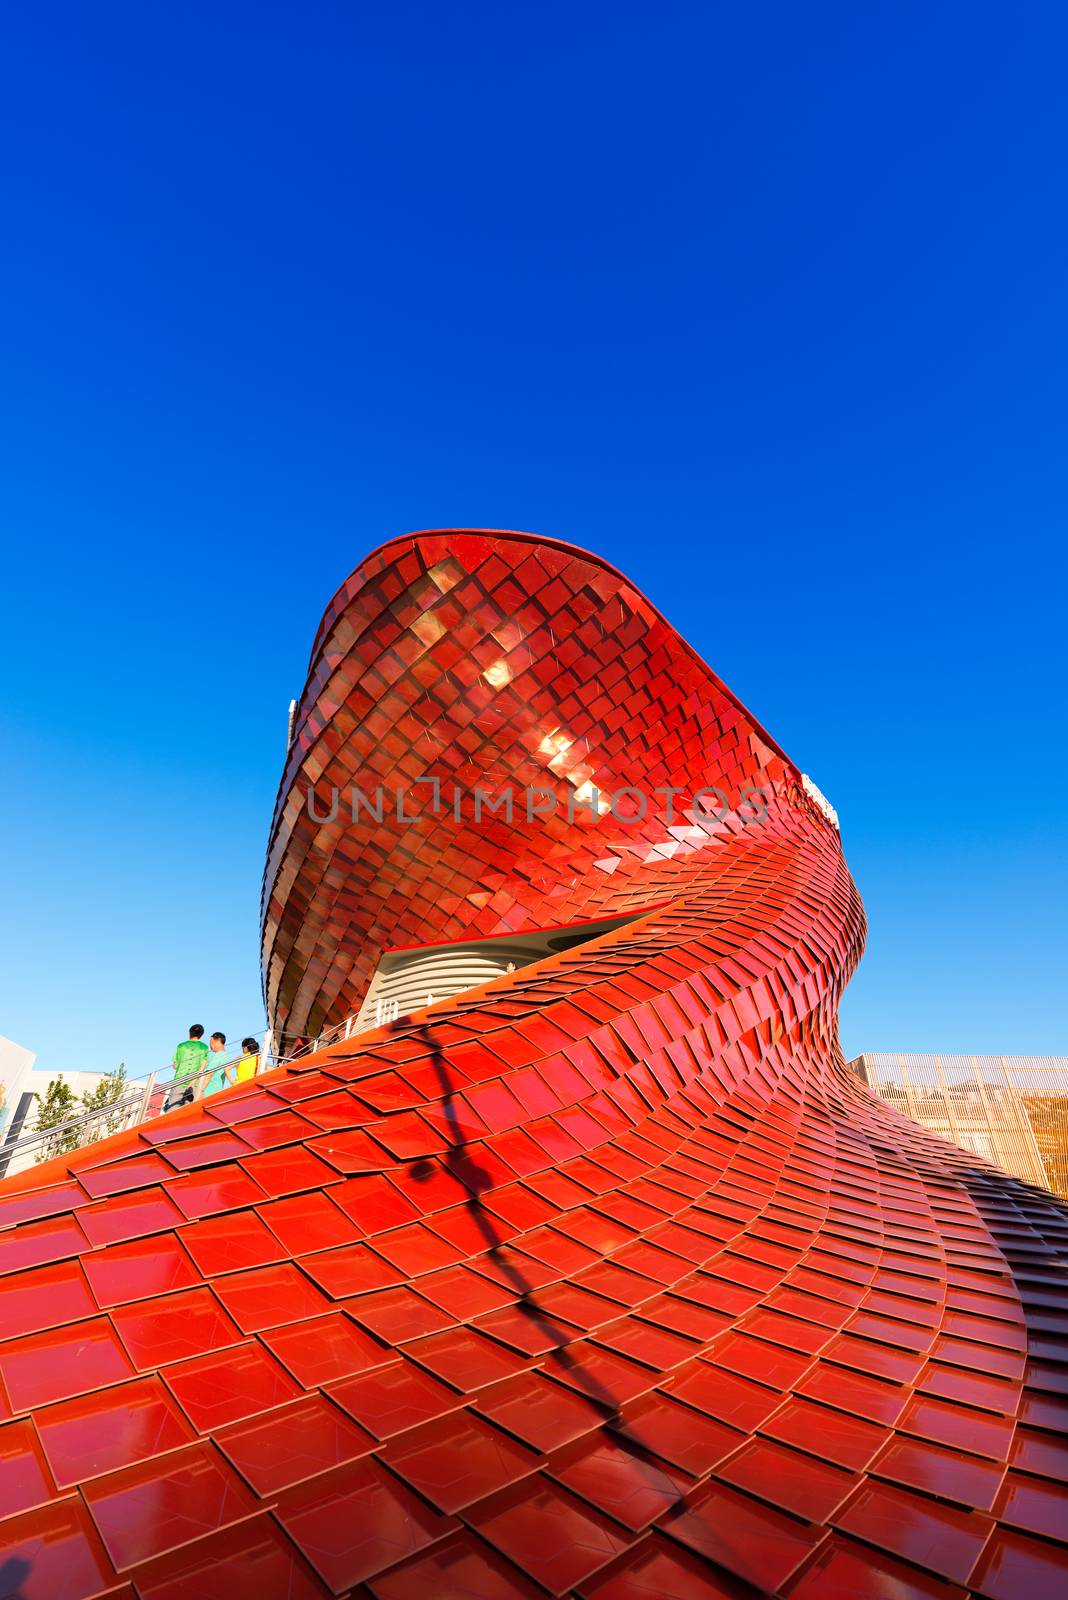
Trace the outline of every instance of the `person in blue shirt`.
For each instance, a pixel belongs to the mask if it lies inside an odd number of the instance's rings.
[[[210,1056],[204,1066],[215,1066],[216,1070],[208,1080],[203,1091],[204,1096],[211,1095],[226,1086],[228,1078],[224,1065],[229,1059],[226,1043],[226,1037],[223,1032],[217,1031],[211,1035],[209,1044]]]

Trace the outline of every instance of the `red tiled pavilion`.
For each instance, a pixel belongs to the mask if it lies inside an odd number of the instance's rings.
[[[748,712],[621,574],[569,546],[507,533],[454,530],[393,539],[361,564],[330,604],[315,643],[275,813],[264,890],[264,977],[275,1029],[314,1037],[353,1016],[385,952],[610,923],[607,931],[192,1106],[0,1183],[0,1595],[30,1600],[306,1600],[323,1596],[737,1600],[761,1594],[800,1600],[1051,1600],[1068,1589],[1065,1207],[902,1119],[849,1075],[837,1043],[837,1002],[863,947],[863,913],[830,811]],[[547,816],[451,814],[452,795],[540,786],[573,799]],[[384,814],[315,821],[306,800],[386,788]],[[713,787],[729,805],[666,819],[663,796],[641,816],[638,795]],[[833,686],[812,685],[813,716],[833,706]],[[415,821],[395,816],[396,786],[410,795]],[[616,814],[593,807],[593,790],[619,797]]]

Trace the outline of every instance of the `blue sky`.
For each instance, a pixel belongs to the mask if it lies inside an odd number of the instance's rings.
[[[869,950],[842,1009],[844,1048],[1065,1052],[1066,759],[1064,755],[1066,245],[1063,8],[1051,5],[573,6],[353,4],[9,7],[0,21],[4,348],[0,427],[0,536],[3,540],[0,1031],[36,1050],[44,1068],[156,1067],[192,1019],[237,1035],[262,1023],[256,918],[263,851],[293,697],[325,599],[367,549],[392,533],[429,525],[508,525],[575,540],[621,566],[680,628],[833,801],[870,920]]]

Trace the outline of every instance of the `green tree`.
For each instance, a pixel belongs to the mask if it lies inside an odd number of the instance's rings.
[[[81,1142],[90,1143],[121,1130],[126,1124],[129,1108],[124,1105],[108,1114],[108,1109],[124,1099],[128,1087],[125,1063],[121,1062],[116,1070],[104,1075],[94,1089],[83,1094],[81,1098],[83,1110],[87,1113],[100,1113],[99,1117],[87,1124],[81,1135]]]
[[[42,1132],[59,1127],[72,1119],[78,1112],[77,1100],[72,1089],[60,1076],[50,1080],[43,1099],[38,1095],[38,1108],[35,1128]],[[39,1163],[76,1149],[79,1143],[79,1133],[76,1129],[57,1133],[44,1141],[35,1159]]]

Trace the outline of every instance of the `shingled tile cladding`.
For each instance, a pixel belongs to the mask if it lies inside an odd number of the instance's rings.
[[[452,531],[395,539],[366,560],[331,602],[316,642],[275,814],[264,894],[264,973],[273,1023],[311,1035],[355,1012],[383,950],[627,916],[625,926],[0,1186],[0,1588],[25,1600],[137,1600],[581,1596],[584,1600],[905,1597],[1045,1600],[1068,1592],[1065,1208],[904,1120],[848,1074],[837,1043],[836,1005],[863,946],[863,915],[834,826],[787,757],[624,578],[573,548],[511,534]],[[563,797],[551,815],[452,814],[452,790],[536,786]],[[684,788],[671,823],[661,795],[642,818],[590,812],[591,790]],[[331,787],[386,788],[386,810],[316,823],[305,800],[314,781],[323,815]],[[713,784],[730,798],[723,817],[683,813],[685,796]],[[396,784],[408,785],[414,823],[395,817]],[[833,708],[833,686],[813,687],[813,716]],[[765,811],[738,804],[745,784],[765,791]]]

